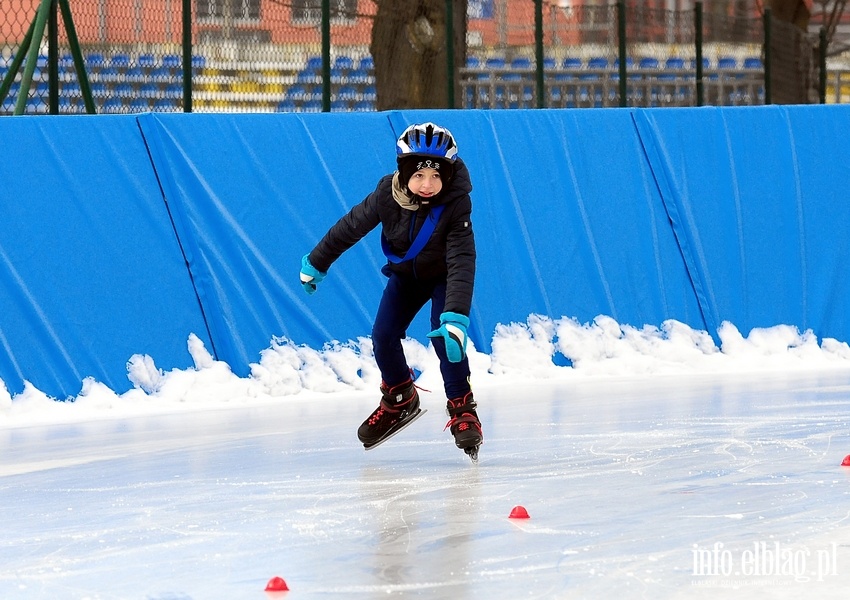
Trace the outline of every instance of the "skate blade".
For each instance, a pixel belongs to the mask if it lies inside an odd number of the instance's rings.
[[[373,443],[368,445],[364,443],[364,449],[368,451],[382,444],[393,437],[427,412],[427,409],[423,409],[419,408],[417,412],[410,416],[405,420],[396,425],[394,429],[390,430],[384,437]]]
[[[470,459],[473,464],[478,464],[479,460],[479,454],[480,444],[475,446],[464,449],[464,452],[468,455]]]

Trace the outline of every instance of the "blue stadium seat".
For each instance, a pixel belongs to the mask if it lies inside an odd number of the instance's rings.
[[[352,109],[356,111],[368,112],[377,110],[374,102],[366,100],[360,100],[353,105]]]
[[[500,69],[505,68],[506,62],[504,58],[494,57],[488,58],[485,62],[485,68],[492,69]]]
[[[760,70],[763,69],[762,59],[758,57],[746,57],[743,62],[743,69],[756,69]]]
[[[201,55],[192,55],[192,69],[203,69],[206,65],[206,60],[205,56]]]
[[[638,63],[638,67],[642,69],[657,69],[661,66],[657,58],[651,57],[642,57]]]
[[[350,109],[350,103],[347,101],[338,99],[331,102],[330,110],[336,112],[349,111]]]
[[[162,67],[170,69],[178,69],[181,65],[181,60],[179,56],[175,54],[168,54],[163,56],[162,63]]]
[[[155,69],[151,72],[150,77],[154,80],[163,81],[172,80],[173,75],[170,69],[165,67],[160,67]]]
[[[580,58],[572,57],[568,57],[563,59],[562,68],[567,69],[580,69],[582,66],[582,61]]]
[[[479,58],[475,56],[468,56],[466,60],[466,68],[477,69],[481,67],[481,62]]]
[[[320,71],[322,67],[322,58],[319,56],[313,56],[308,58],[305,67],[305,71],[309,71],[315,73]]]
[[[152,109],[153,111],[164,112],[172,112],[176,111],[178,107],[175,102],[167,98],[160,98],[153,103]]]
[[[148,69],[152,69],[156,66],[156,62],[155,58],[152,54],[147,53],[139,55],[136,61],[136,65],[142,68]]]
[[[363,89],[362,99],[365,101],[375,102],[377,98],[376,86],[370,85]]]
[[[717,67],[720,69],[734,69],[738,68],[737,60],[733,57],[725,56],[718,58]]]
[[[301,101],[305,99],[307,95],[306,87],[300,84],[295,84],[287,89],[285,93],[285,99],[288,99]]]
[[[106,84],[100,82],[96,82],[90,84],[91,91],[93,96],[97,98],[106,96],[108,91]]]
[[[81,89],[79,83],[75,80],[71,80],[62,83],[60,93],[68,97],[81,97]]]
[[[102,111],[105,113],[111,114],[123,112],[124,104],[122,98],[117,97],[113,96],[106,99],[106,100],[103,104]]]
[[[131,112],[146,112],[150,110],[150,100],[147,98],[138,97],[131,101],[129,108]]]
[[[37,96],[28,98],[25,110],[26,114],[47,114],[49,110],[48,106],[46,102],[42,97]]]
[[[591,57],[587,63],[587,69],[607,69],[609,66],[609,62],[607,58],[603,57]]]
[[[366,70],[361,69],[357,68],[349,72],[348,77],[348,82],[354,85],[365,85],[371,82],[372,78]]]
[[[130,58],[128,54],[120,53],[112,55],[109,61],[109,66],[118,69],[127,69],[130,65]]]
[[[315,100],[309,100],[302,105],[301,110],[304,112],[322,112],[322,102]]]
[[[354,60],[348,56],[343,55],[336,57],[332,65],[332,68],[340,69],[345,70],[351,70],[354,66]]]
[[[139,89],[139,96],[145,98],[153,98],[159,95],[159,88],[156,84],[150,83],[144,83]]]
[[[684,69],[685,65],[684,59],[680,57],[668,57],[665,62],[665,69]]]
[[[170,83],[166,88],[164,92],[165,97],[170,98],[182,98],[183,94],[183,88],[182,84],[178,83]]]
[[[338,100],[346,102],[358,100],[358,93],[355,87],[349,85],[341,86],[336,95]]]
[[[554,58],[548,57],[544,57],[543,64],[544,70],[547,69],[555,69],[557,65],[556,61]]]
[[[142,67],[134,66],[127,69],[125,73],[125,80],[133,82],[141,82],[146,78]]]
[[[296,82],[302,84],[311,84],[320,81],[321,77],[314,71],[308,68],[307,68],[297,73]]]
[[[130,84],[125,82],[119,84],[113,88],[113,93],[118,96],[125,98],[129,98],[135,95],[134,87]]]
[[[297,105],[294,100],[289,99],[285,99],[276,104],[276,112],[295,112],[297,109]]]
[[[105,65],[105,59],[103,54],[97,53],[91,53],[85,56],[85,64],[88,69],[98,69]]]
[[[330,79],[332,84],[340,84],[347,81],[347,73],[342,69],[336,67],[330,68]]]
[[[511,68],[516,69],[530,69],[532,65],[530,59],[526,57],[515,57],[510,64]]]
[[[374,61],[372,57],[368,55],[361,58],[358,64],[358,68],[368,71],[374,70]]]

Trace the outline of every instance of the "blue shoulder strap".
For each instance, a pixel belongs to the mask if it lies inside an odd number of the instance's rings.
[[[445,206],[441,204],[436,206],[431,209],[429,214],[416,237],[404,257],[399,257],[392,252],[386,239],[382,232],[381,236],[381,243],[383,252],[389,261],[395,264],[411,260],[416,257],[425,245],[432,234],[441,215]]]

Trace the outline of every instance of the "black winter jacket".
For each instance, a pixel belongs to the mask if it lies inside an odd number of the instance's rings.
[[[408,277],[426,281],[447,278],[445,310],[469,316],[474,282],[476,252],[471,220],[471,181],[465,164],[458,158],[455,164],[455,174],[441,193],[431,204],[444,204],[445,208],[428,242],[414,259],[396,264],[388,262],[384,268],[402,277]],[[376,227],[379,223],[392,251],[400,257],[405,255],[429,213],[430,205],[423,205],[416,211],[404,209],[394,199],[392,193],[392,175],[387,175],[380,180],[375,190],[332,226],[309,255],[309,261],[318,270],[326,272],[336,259]]]

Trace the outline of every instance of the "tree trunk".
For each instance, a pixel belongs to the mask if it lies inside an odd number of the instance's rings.
[[[447,63],[446,0],[377,0],[377,11],[372,31],[371,52],[374,59],[378,110],[421,108],[447,108],[449,104],[448,90],[450,77]],[[465,61],[464,43],[466,32],[466,0],[452,1],[453,15],[455,72]],[[459,92],[456,75],[452,79],[456,97]]]

